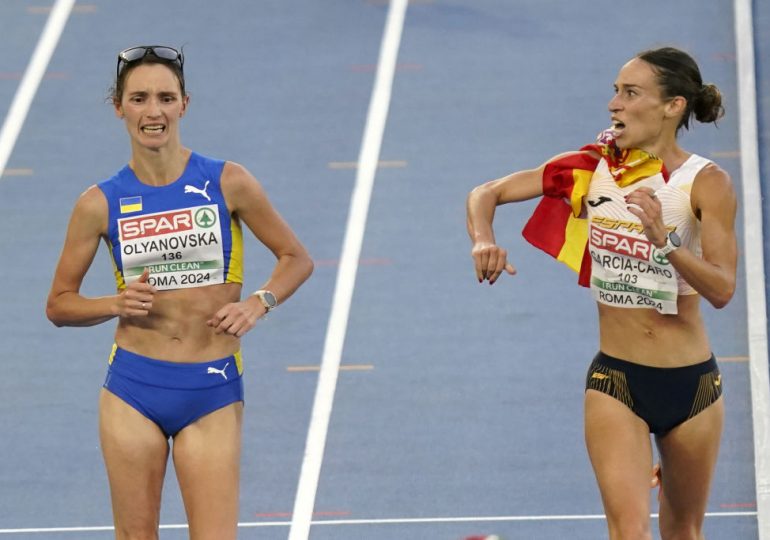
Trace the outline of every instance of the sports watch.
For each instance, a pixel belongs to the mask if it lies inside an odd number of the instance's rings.
[[[681,240],[678,234],[674,231],[670,231],[666,238],[666,244],[662,248],[658,248],[658,253],[665,256],[678,249],[681,245]]]
[[[259,299],[262,304],[267,312],[269,312],[277,307],[278,303],[276,298],[274,294],[267,290],[257,290],[252,294]]]

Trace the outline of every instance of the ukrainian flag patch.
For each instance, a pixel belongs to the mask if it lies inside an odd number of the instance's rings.
[[[120,213],[123,214],[142,211],[142,196],[136,196],[134,197],[127,197],[119,199]]]

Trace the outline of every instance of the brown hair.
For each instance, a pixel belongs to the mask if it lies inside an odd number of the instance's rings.
[[[139,65],[148,64],[161,64],[167,66],[173,73],[176,77],[179,83],[182,96],[186,96],[184,75],[183,70],[179,63],[171,61],[158,57],[151,53],[147,53],[141,58],[124,65],[117,75],[114,83],[109,91],[109,95],[107,99],[115,105],[119,105],[121,103],[127,77],[130,72]]]
[[[690,120],[693,115],[698,122],[708,123],[715,122],[724,115],[721,93],[715,85],[710,83],[704,84],[696,61],[688,53],[673,47],[656,48],[641,52],[636,57],[651,65],[657,76],[657,81],[663,92],[665,98],[672,98],[678,96],[685,98],[687,105],[686,109],[680,120],[677,130],[683,127],[688,130]]]

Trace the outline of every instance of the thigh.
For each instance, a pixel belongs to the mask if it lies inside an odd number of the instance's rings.
[[[662,489],[660,516],[661,532],[665,533],[670,527],[676,530],[700,530],[707,504],[711,482],[718,455],[724,418],[724,409],[722,397],[696,416],[681,424],[663,436],[655,438],[661,459]]]
[[[138,535],[156,535],[158,529],[162,487],[165,474],[168,455],[168,441],[156,425],[124,401],[107,390],[101,389],[99,415],[100,440],[110,485],[111,497],[117,538]]]
[[[174,464],[189,522],[191,540],[222,540],[235,539],[237,534],[242,413],[243,402],[236,402],[215,411],[199,419],[181,430],[174,440],[173,453]]]
[[[587,448],[600,490],[612,537],[619,535],[632,534],[636,537],[644,537],[649,528],[650,502],[650,472],[652,468],[652,450],[648,425],[625,405],[612,397],[594,390],[587,390],[585,396],[585,435]]]

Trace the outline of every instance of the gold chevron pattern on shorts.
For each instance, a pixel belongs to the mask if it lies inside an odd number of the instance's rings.
[[[608,395],[620,401],[628,407],[633,408],[633,402],[628,385],[625,374],[621,371],[609,368],[594,361],[589,369],[586,385],[586,388],[598,391]]]
[[[715,370],[700,377],[699,384],[688,419],[695,416],[717,400],[722,395],[722,384],[721,375],[717,368]]]

